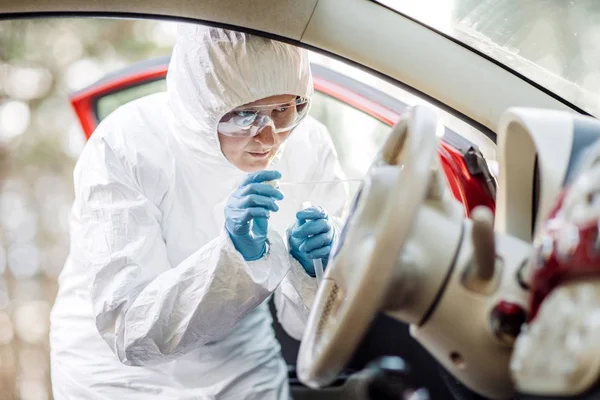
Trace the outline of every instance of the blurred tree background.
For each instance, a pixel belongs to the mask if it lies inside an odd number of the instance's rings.
[[[0,399],[46,400],[52,398],[49,379],[48,316],[57,288],[56,280],[68,252],[68,220],[72,199],[72,168],[84,144],[84,137],[68,99],[69,94],[94,82],[106,74],[139,60],[170,54],[175,34],[173,23],[144,20],[78,19],[39,19],[28,20],[0,21],[0,139],[10,157],[3,169],[5,173],[0,200],[0,221],[2,226],[0,252]]]

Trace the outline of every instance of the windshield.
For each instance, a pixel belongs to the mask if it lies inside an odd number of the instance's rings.
[[[544,0],[418,0],[377,0],[377,2],[423,23],[466,44],[498,61],[593,115],[600,116],[600,2],[593,0],[552,1]]]

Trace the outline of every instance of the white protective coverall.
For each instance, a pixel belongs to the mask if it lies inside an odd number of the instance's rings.
[[[331,216],[341,211],[347,198],[346,185],[303,185],[282,189],[286,197],[270,220],[270,252],[260,260],[248,262],[237,252],[224,228],[224,206],[229,195],[247,174],[232,166],[220,151],[216,127],[220,118],[232,108],[276,94],[311,95],[313,89],[307,52],[290,45],[240,33],[189,25],[181,25],[167,76],[168,92],[148,96],[121,107],[102,122],[84,148],[74,172],[75,200],[72,213],[70,254],[59,279],[59,291],[51,316],[51,369],[55,399],[288,399],[287,369],[274,333],[267,301],[273,295],[282,327],[292,336],[300,340],[316,289],[315,281],[288,252],[285,230],[295,222],[295,213],[305,199],[325,208]],[[282,181],[318,181],[344,178],[326,127],[308,117],[294,130],[270,168],[281,171]]]

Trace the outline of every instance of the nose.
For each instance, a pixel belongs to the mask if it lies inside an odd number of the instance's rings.
[[[276,135],[273,131],[273,130],[272,126],[268,125],[264,127],[259,131],[259,132],[254,138],[255,140],[265,147],[269,146],[270,147],[274,145],[276,140]]]

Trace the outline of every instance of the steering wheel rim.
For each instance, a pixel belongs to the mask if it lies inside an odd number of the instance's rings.
[[[298,377],[307,386],[316,388],[328,385],[344,367],[382,305],[394,269],[412,230],[417,212],[427,195],[432,166],[437,156],[438,139],[443,133],[443,126],[435,112],[426,106],[415,106],[398,121],[371,167],[355,200],[355,213],[348,218],[342,237],[346,241],[333,256],[316,296],[301,343],[298,361]]]

